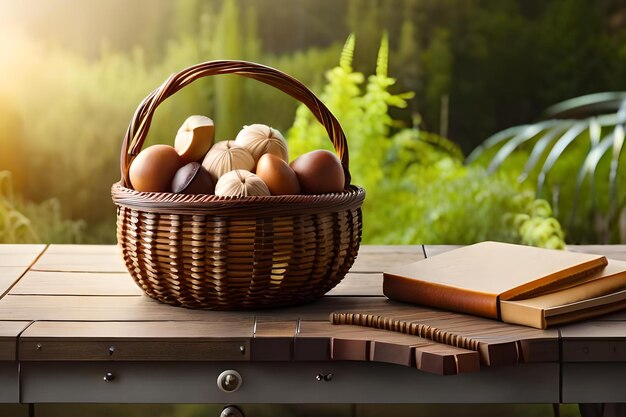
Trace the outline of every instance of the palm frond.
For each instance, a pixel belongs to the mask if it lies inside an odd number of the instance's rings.
[[[609,177],[610,214],[609,218],[612,218],[617,209],[617,174],[619,170],[620,159],[623,148],[625,136],[624,124],[620,124],[615,127],[613,134],[613,149],[611,162],[610,166]]]
[[[532,145],[517,181],[522,182],[534,178],[537,197],[549,195],[556,216],[563,214],[562,223],[567,223],[574,235],[573,240],[582,243],[590,241],[615,241],[626,235],[617,233],[617,223],[626,206],[626,193],[620,189],[620,182],[626,177],[620,170],[626,132],[626,92],[612,92],[588,95],[565,101],[549,108],[543,115],[552,117],[538,123],[512,127],[492,135],[471,153],[466,162],[478,161],[487,165],[489,174],[499,169],[515,154],[515,161],[519,161],[520,152],[530,148],[526,144]],[[550,190],[546,190],[548,182],[552,185]],[[478,159],[488,153],[489,158]],[[603,195],[597,194],[601,189]]]
[[[574,121],[570,123],[562,123],[553,127],[544,134],[536,143],[532,150],[530,155],[525,164],[522,174],[521,173],[517,181],[521,182],[525,181],[528,177],[530,173],[535,167],[542,156],[555,139],[573,125]]]
[[[470,153],[466,160],[468,164],[473,162],[490,149],[498,145],[506,140],[512,136],[516,135],[520,131],[532,125],[521,125],[508,128],[493,135],[488,138],[484,141]]]
[[[588,174],[590,178],[591,196],[592,207],[596,207],[595,180],[595,175],[597,167],[601,159],[606,153],[613,143],[614,134],[608,134],[601,141],[588,152],[583,163],[580,168],[576,180],[575,191],[572,211],[570,218],[570,225],[572,224],[576,216],[578,208],[580,193],[585,179]]]
[[[557,121],[547,121],[527,126],[505,143],[498,151],[491,161],[488,170],[489,174],[495,172],[499,167],[519,146],[535,137],[540,133],[556,125]]]
[[[537,179],[537,196],[541,195],[548,174],[556,162],[570,144],[587,128],[587,123],[584,121],[577,122],[560,137],[554,144],[545,160]]]

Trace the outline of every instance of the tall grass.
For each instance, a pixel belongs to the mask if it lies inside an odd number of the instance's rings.
[[[63,218],[59,201],[55,199],[50,199],[38,204],[26,203],[15,194],[13,186],[11,173],[7,171],[0,171],[0,243],[82,243],[86,224],[82,221],[72,221]]]

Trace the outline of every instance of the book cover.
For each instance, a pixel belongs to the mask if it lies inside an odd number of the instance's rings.
[[[499,301],[534,297],[576,285],[591,279],[593,274],[607,265],[607,260],[604,256],[538,248],[497,242],[483,242],[454,250],[407,265],[394,268],[383,274],[383,293],[391,299],[492,318],[499,319]]]

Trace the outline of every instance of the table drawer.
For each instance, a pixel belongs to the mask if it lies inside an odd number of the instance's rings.
[[[626,394],[626,362],[586,362],[582,363],[563,363],[563,402],[592,403],[610,403],[623,402]]]
[[[0,361],[0,403],[19,403],[19,382],[18,363],[14,361]]]
[[[559,369],[556,363],[527,364],[491,369],[483,369],[479,372],[445,377],[429,374],[405,367],[390,364],[347,362],[265,362],[261,363],[241,362],[185,362],[181,363],[167,362],[140,363],[130,362],[26,362],[21,365],[22,401],[28,403],[46,402],[121,403],[434,403],[438,402],[457,403],[476,403],[559,402]],[[243,382],[241,388],[235,392],[227,393],[218,389],[216,381],[219,374],[228,368],[240,372]],[[113,380],[107,383],[104,378],[107,373],[113,374]],[[331,378],[324,380],[323,376],[330,374]],[[321,382],[315,377],[322,374]]]

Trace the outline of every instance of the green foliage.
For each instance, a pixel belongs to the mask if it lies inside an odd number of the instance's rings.
[[[7,171],[0,171],[0,243],[81,243],[85,225],[83,221],[73,221],[62,218],[60,205],[57,199],[50,199],[39,204],[29,203],[23,203],[14,193],[11,174]]]
[[[13,18],[9,7],[0,22],[19,21],[24,30],[14,34],[0,23],[1,39],[8,41],[0,50],[0,150],[0,169],[10,169],[21,195],[34,202],[58,197],[65,217],[86,219],[93,241],[114,242],[114,211],[108,187],[119,178],[120,141],[136,105],[171,73],[201,61],[223,58],[255,60],[280,69],[319,91],[348,132],[354,181],[368,188],[366,214],[373,201],[389,199],[390,181],[386,166],[395,146],[394,136],[415,117],[421,128],[435,130],[440,124],[442,97],[449,96],[449,135],[466,150],[496,129],[533,119],[542,107],[579,92],[624,89],[626,65],[626,29],[618,18],[624,7],[612,2],[504,0],[490,4],[475,0],[416,1],[354,0],[347,2],[260,0],[136,0],[140,6],[119,12],[120,2],[73,5],[76,19],[66,20],[67,8],[41,5],[45,20],[25,12],[22,19]],[[264,122],[284,131],[291,125],[297,102],[268,86],[233,75],[200,80],[167,100],[157,110],[146,145],[172,142],[175,130],[189,114],[209,114],[217,123],[218,139],[231,138],[242,124]],[[603,202],[620,193],[621,173],[603,156],[595,174],[617,178],[613,187],[604,182],[593,185],[595,200],[581,197],[578,207],[583,232],[587,223],[598,224],[606,235],[619,229],[615,220],[620,207]],[[299,108],[291,134],[294,154],[330,145],[323,130],[312,121],[307,109]],[[545,183],[542,197],[549,200],[557,218],[564,219],[563,195],[574,193],[575,183],[556,184],[553,180],[568,160],[576,160],[567,150]],[[339,67],[324,73],[334,65],[343,40],[349,31],[357,33],[361,47],[350,52]],[[480,173],[470,166],[467,181],[482,181]],[[609,208],[599,216],[591,215],[593,206]],[[580,189],[592,189],[588,173]],[[374,48],[387,29],[389,40]],[[373,210],[369,224],[385,212]],[[599,239],[596,233],[584,236],[585,242]],[[577,170],[571,171],[562,178],[576,178]],[[413,97],[395,91],[412,91]],[[387,64],[394,78],[387,77]]]
[[[626,195],[619,186],[626,181],[626,174],[618,168],[623,163],[624,125],[626,118],[626,93],[606,93],[582,97],[558,104],[552,108],[563,111],[553,119],[529,125],[517,126],[493,135],[471,154],[469,159],[488,165],[490,173],[502,168],[517,174],[519,183],[536,183],[537,196],[551,201],[557,217],[566,227],[569,242],[576,243],[620,243],[626,241],[626,233],[622,226],[626,210]],[[598,114],[578,120],[562,119],[563,116],[606,111],[609,105],[619,108],[616,113]]]
[[[456,144],[442,137],[416,129],[395,129],[396,124],[389,114],[390,109],[404,107],[411,93],[394,94],[389,91],[396,81],[387,75],[387,38],[383,37],[378,55],[376,75],[369,76],[364,90],[361,85],[366,77],[352,68],[355,39],[351,34],[344,47],[339,65],[327,72],[327,82],[320,96],[341,123],[348,139],[351,158],[351,171],[354,183],[363,186],[368,191],[364,207],[363,243],[394,244],[426,243],[433,244],[453,243],[465,244],[483,240],[509,241],[556,248],[564,248],[563,233],[558,222],[551,215],[549,203],[541,200],[535,200],[532,189],[517,185],[515,178],[508,174],[490,176],[485,168],[478,166],[463,166],[463,153]],[[290,148],[296,155],[313,147],[329,144],[326,133],[305,107],[300,107],[288,136]]]
[[[388,137],[394,122],[389,115],[389,108],[402,108],[406,106],[406,100],[412,97],[412,93],[392,94],[388,90],[396,81],[387,75],[388,43],[386,35],[381,41],[377,63],[376,74],[369,76],[363,92],[361,86],[365,80],[364,74],[353,70],[352,63],[355,46],[355,37],[350,34],[343,49],[339,65],[326,73],[327,82],[319,98],[324,102],[341,123],[349,143],[352,176],[354,182],[373,192],[383,179],[382,165],[391,143]],[[288,133],[288,142],[293,157],[313,149],[324,148],[332,150],[332,145],[325,130],[314,118],[305,106],[301,104],[297,111],[294,123]]]
[[[564,248],[563,234],[559,224],[546,209],[547,201],[535,200],[533,190],[516,185],[514,178],[506,174],[490,176],[484,168],[477,166],[464,166],[459,148],[444,138],[422,131],[406,129],[393,136],[393,146],[386,168],[385,175],[388,179],[380,193],[385,199],[375,205],[374,223],[365,225],[364,240],[388,244],[394,243],[467,244],[485,240],[492,240],[521,243],[544,247]]]
[[[20,61],[8,62],[0,61],[4,76],[0,82],[0,170],[10,169],[14,175],[16,187],[26,200],[39,201],[56,198],[60,203],[64,217],[85,219],[89,225],[89,239],[94,242],[111,243],[115,242],[115,210],[110,197],[110,186],[120,178],[119,155],[123,135],[137,104],[172,73],[202,61],[226,57],[234,59],[254,59],[284,70],[311,86],[320,82],[319,75],[334,63],[339,47],[331,46],[324,49],[312,49],[288,55],[259,57],[261,47],[253,24],[242,30],[235,22],[239,13],[235,2],[225,3],[224,8],[216,10],[200,2],[188,1],[179,5],[177,25],[193,16],[198,24],[191,24],[177,36],[164,42],[162,54],[148,57],[143,48],[136,47],[127,53],[116,51],[104,45],[98,58],[86,58],[59,46],[17,35],[12,40],[20,54]],[[252,80],[241,83],[242,76],[218,76],[199,80],[168,99],[157,109],[145,146],[157,143],[173,143],[174,135],[181,123],[191,114],[207,114],[217,122],[219,139],[233,138],[243,124],[263,122],[284,130],[290,123],[298,102],[273,88]],[[228,28],[218,39],[215,26]],[[254,11],[248,10],[244,18],[254,20]]]
[[[214,77],[216,107],[215,105],[215,116],[219,121],[217,133],[219,137],[233,139],[237,132],[242,127],[241,118],[239,114],[240,106],[243,100],[241,82],[241,78],[231,76],[229,77]],[[242,56],[240,30],[239,23],[240,19],[238,8],[234,0],[226,0],[223,4],[215,37],[215,56],[225,59],[240,59]]]

